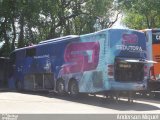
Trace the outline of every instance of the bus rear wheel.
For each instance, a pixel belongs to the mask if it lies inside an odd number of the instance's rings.
[[[56,87],[57,85],[56,89],[59,96],[64,96],[65,94],[65,90],[64,81],[63,80],[59,80],[58,79],[57,83]]]
[[[70,96],[74,98],[78,97],[79,93],[79,90],[77,82],[74,80],[73,82],[72,80],[69,86],[69,90]]]

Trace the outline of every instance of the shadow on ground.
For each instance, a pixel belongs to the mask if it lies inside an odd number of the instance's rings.
[[[84,95],[80,95],[78,98],[74,98],[74,99],[67,95],[65,96],[58,96],[58,95],[54,93],[42,92],[32,92],[26,91],[28,92],[21,92],[21,94],[29,94],[33,95],[46,97],[50,98],[54,98],[63,100],[70,101],[77,103],[85,104],[100,107],[110,109],[121,111],[147,111],[160,110],[160,107],[156,107],[158,106],[154,105],[155,104],[160,104],[160,99],[153,99],[155,100],[150,99],[140,98],[136,98],[133,103],[129,103],[126,98],[122,100],[122,99],[117,102],[116,101],[116,100],[109,99],[109,98],[93,96]],[[13,91],[11,92],[15,92],[17,91]],[[153,105],[149,103],[153,103]],[[5,91],[8,92],[10,91]],[[4,90],[3,92],[5,92]]]

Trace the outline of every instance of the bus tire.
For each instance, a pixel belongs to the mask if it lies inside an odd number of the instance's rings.
[[[65,94],[65,90],[64,81],[61,79],[57,81],[56,88],[57,94],[60,96],[64,96]]]
[[[79,89],[78,84],[76,80],[72,80],[69,85],[69,92],[71,97],[76,98],[78,97],[79,93]]]

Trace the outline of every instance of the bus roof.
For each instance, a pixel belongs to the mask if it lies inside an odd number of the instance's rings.
[[[141,32],[139,31],[134,29],[122,28],[109,28],[105,29],[91,33],[90,33],[83,35],[78,36],[80,35],[70,35],[62,37],[60,37],[56,38],[43,41],[39,42],[39,43],[34,45],[21,48],[15,49],[13,52],[17,51],[22,50],[28,49],[36,47],[43,45],[45,45],[51,43],[55,43],[64,41],[72,39],[81,37],[89,35],[96,34],[97,33],[98,35],[98,33],[112,30],[129,30]]]
[[[40,44],[36,44],[34,45],[21,48],[15,49],[13,52],[17,51],[22,50],[33,48],[43,45],[50,44],[51,43],[55,43],[64,41],[76,38],[80,38],[79,37],[78,35],[69,35],[67,36],[61,37],[48,40],[40,42],[38,43]]]
[[[69,36],[65,36],[52,39],[39,42],[39,44],[44,44],[45,43],[58,41],[71,39],[72,38],[76,38],[80,36],[76,35],[67,35]]]
[[[160,28],[149,28],[151,29],[147,28],[147,29],[138,30],[143,32],[146,31],[152,31],[150,30],[155,31],[160,30]]]

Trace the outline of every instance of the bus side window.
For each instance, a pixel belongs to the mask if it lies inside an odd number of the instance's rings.
[[[28,48],[30,49],[26,49],[26,57],[32,57],[36,55],[36,48]]]

